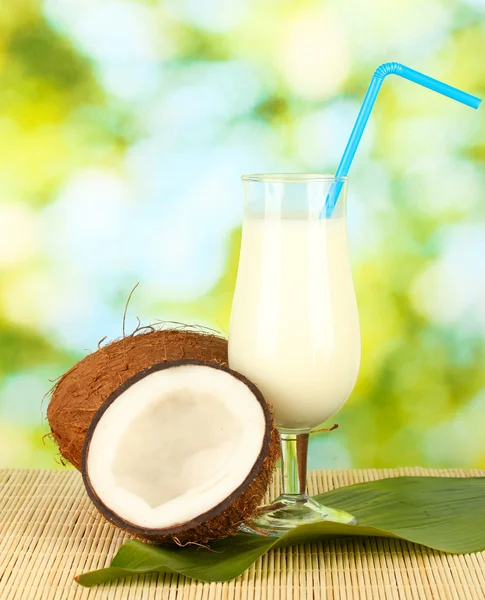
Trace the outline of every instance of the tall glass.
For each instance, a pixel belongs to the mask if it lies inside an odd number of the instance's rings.
[[[346,211],[346,178],[307,174],[244,175],[245,206],[240,257],[229,335],[229,365],[244,374],[257,385],[274,409],[275,422],[280,435],[282,460],[282,495],[262,511],[259,517],[251,524],[254,530],[279,535],[295,525],[327,520],[349,523],[356,521],[349,513],[322,506],[307,496],[306,479],[309,432],[333,415],[345,403],[353,389],[358,375],[361,353],[359,319],[348,253]],[[327,215],[326,199],[339,186],[339,199],[331,215]]]

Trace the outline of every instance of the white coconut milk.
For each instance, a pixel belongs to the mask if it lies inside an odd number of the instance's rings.
[[[245,216],[240,260],[229,335],[229,365],[244,374],[258,386],[265,397],[274,407],[277,427],[286,430],[309,430],[333,415],[347,400],[356,382],[360,363],[360,334],[358,313],[348,254],[346,223],[344,218],[323,219],[263,217]]]

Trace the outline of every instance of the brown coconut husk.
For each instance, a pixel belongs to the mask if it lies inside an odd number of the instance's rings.
[[[186,328],[166,329],[156,329],[149,327],[137,330],[132,334],[107,344],[87,356],[75,365],[57,381],[52,389],[47,415],[53,437],[63,458],[80,470],[82,451],[85,437],[94,415],[109,396],[124,382],[138,373],[158,363],[183,359],[191,359],[211,361],[224,365],[228,363],[226,339],[200,330],[191,330]]]

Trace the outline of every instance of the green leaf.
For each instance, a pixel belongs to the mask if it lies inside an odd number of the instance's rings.
[[[337,489],[314,497],[317,501],[334,508],[344,509],[357,517],[358,525],[346,525],[325,521],[295,528],[280,538],[256,536],[240,533],[233,537],[212,543],[209,548],[190,546],[184,548],[154,546],[130,539],[119,550],[110,567],[81,575],[75,579],[82,585],[88,587],[123,577],[150,572],[177,573],[196,579],[210,582],[231,580],[241,574],[262,555],[273,548],[319,541],[342,536],[379,536],[401,538],[449,553],[465,553],[485,550],[485,478],[400,477],[363,483]]]
[[[355,516],[360,524],[377,528],[386,536],[392,535],[441,551],[451,553],[467,553],[485,550],[485,478],[397,477],[399,478],[386,479],[340,488],[315,497],[318,501],[336,508],[343,508]]]

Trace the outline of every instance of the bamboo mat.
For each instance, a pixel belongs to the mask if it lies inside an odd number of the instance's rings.
[[[2,469],[0,473],[0,600],[7,600],[116,600],[295,600],[358,599],[485,600],[485,552],[467,555],[447,555],[395,539],[361,538],[343,539],[278,550],[268,553],[236,580],[226,583],[200,583],[175,575],[145,575],[88,589],[81,587],[73,581],[74,575],[108,565],[118,548],[128,536],[99,517],[85,495],[80,474],[74,471],[20,470]],[[401,475],[485,476],[485,470],[433,470],[405,468],[392,470],[312,471],[308,479],[311,494],[358,482]],[[270,492],[273,497],[279,490],[276,482]]]

